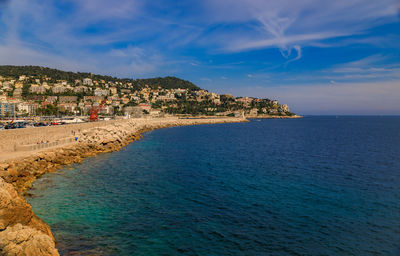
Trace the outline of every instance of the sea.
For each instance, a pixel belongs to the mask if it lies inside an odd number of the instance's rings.
[[[297,255],[400,255],[400,117],[390,116],[314,116],[301,119],[253,119],[247,123],[204,125],[167,128],[145,133],[142,139],[129,145],[118,152],[102,154],[46,175],[36,181],[28,199],[35,213],[50,225],[61,255]]]

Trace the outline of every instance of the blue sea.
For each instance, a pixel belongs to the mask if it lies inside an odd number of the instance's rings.
[[[133,143],[118,152],[103,154],[44,176],[35,182],[32,197],[28,198],[36,214],[50,224],[62,255],[307,255],[400,255],[400,117],[307,117],[303,119],[261,120],[254,119],[247,123],[206,125],[168,128],[145,133],[143,139]]]

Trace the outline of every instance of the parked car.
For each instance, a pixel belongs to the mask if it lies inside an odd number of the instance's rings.
[[[17,128],[15,124],[16,123],[10,123],[4,126],[6,127],[3,128],[8,129],[13,129]]]
[[[48,124],[41,122],[37,123],[34,123],[35,128],[36,127],[39,127],[48,126]]]
[[[15,123],[10,123],[5,126],[4,128],[7,129],[12,129],[25,128],[27,124],[27,122],[13,122]]]

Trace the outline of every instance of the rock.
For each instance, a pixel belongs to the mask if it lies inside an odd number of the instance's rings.
[[[33,213],[32,208],[21,195],[19,195],[14,186],[6,182],[0,177],[0,231],[5,230],[8,226],[12,226],[18,223],[35,228],[48,235],[52,237],[51,232],[49,226],[45,223]]]
[[[3,163],[1,163],[0,166],[0,171],[5,171],[9,166],[9,164]]]
[[[15,226],[9,227],[4,231],[0,233],[0,255],[9,256],[55,256],[60,255],[55,247],[54,240],[49,236],[33,228],[25,226],[21,224],[16,224]]]
[[[34,214],[31,207],[21,195],[19,195],[14,186],[6,182],[0,177],[0,255],[58,255],[50,229],[48,225]]]
[[[15,189],[12,185],[7,183],[2,179],[0,179],[0,230],[4,230],[10,225],[18,223],[28,224],[32,220],[33,214],[31,207],[24,198],[20,197]]]

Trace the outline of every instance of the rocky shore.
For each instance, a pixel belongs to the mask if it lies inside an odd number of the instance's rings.
[[[108,152],[116,151],[134,141],[140,139],[141,133],[151,130],[175,126],[243,122],[248,120],[240,118],[185,119],[171,118],[161,118],[159,119],[134,119],[122,120],[105,125],[92,126],[73,135],[78,138],[75,143],[54,149],[37,152],[24,152],[25,156],[17,159],[12,159],[0,162],[0,255],[59,255],[55,246],[55,242],[49,226],[33,213],[32,209],[23,196],[37,178],[46,173],[54,171],[62,166],[80,162],[85,158]]]

